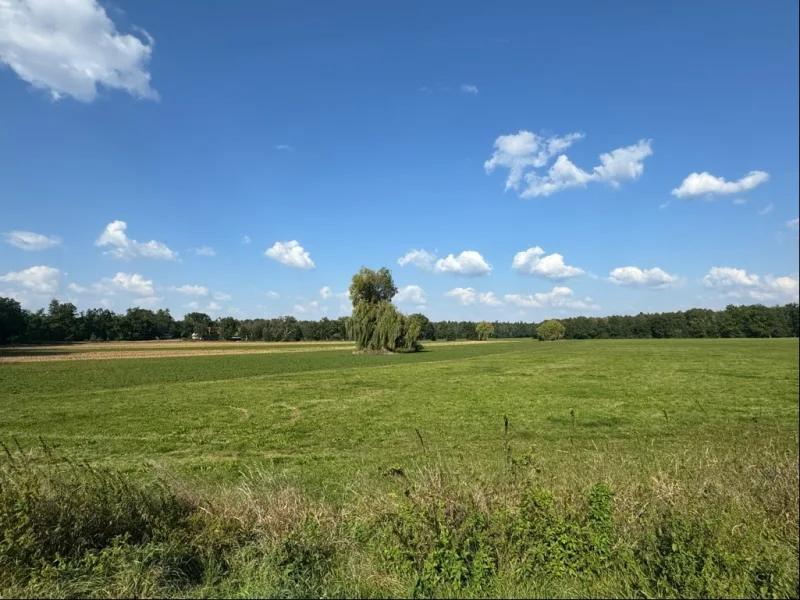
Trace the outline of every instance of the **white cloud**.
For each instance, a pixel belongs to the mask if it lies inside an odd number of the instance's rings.
[[[397,263],[401,266],[412,265],[425,270],[431,269],[436,258],[434,255],[422,249],[413,249],[397,260]]]
[[[555,286],[551,292],[530,294],[529,295],[509,294],[505,295],[505,300],[510,303],[525,308],[563,308],[579,310],[599,310],[600,307],[589,298],[582,300],[573,299],[574,293],[570,288],[562,286]]]
[[[38,294],[53,294],[57,291],[61,274],[59,270],[48,266],[34,266],[17,272],[10,272],[0,278],[0,281],[6,282],[18,285],[25,290]]]
[[[760,277],[756,274],[747,274],[746,270],[728,267],[712,267],[703,279],[703,283],[707,286],[711,287],[716,286],[735,286],[754,287],[760,285]]]
[[[152,280],[146,280],[139,274],[130,274],[122,272],[118,272],[112,279],[105,278],[101,281],[101,285],[144,296],[153,296],[154,292],[153,284]]]
[[[281,151],[291,151],[293,150],[292,146],[291,146],[287,144],[277,144],[276,146],[275,144],[275,149]]]
[[[200,306],[198,301],[192,301],[184,305],[185,308],[189,308],[193,310],[199,310]]]
[[[242,239],[242,243],[246,244],[250,244],[251,243],[251,239],[248,235],[244,235]]]
[[[460,253],[457,257],[451,254],[444,258],[437,260],[434,266],[434,271],[441,273],[447,272],[470,276],[480,276],[489,274],[492,269],[491,265],[487,263],[480,253],[471,250],[467,250]]]
[[[193,249],[194,253],[199,256],[215,256],[216,252],[214,248],[209,246],[204,246],[197,248]]]
[[[615,150],[600,155],[601,165],[595,167],[591,173],[584,171],[571,162],[566,155],[560,155],[544,177],[530,171],[524,176],[528,186],[521,194],[522,198],[548,196],[559,191],[575,187],[585,188],[589,182],[605,182],[614,188],[618,188],[621,180],[636,179],[642,175],[644,169],[643,160],[652,154],[651,140],[641,140],[636,144]]]
[[[327,299],[333,295],[331,288],[328,286],[323,286],[319,291],[320,294],[323,299]]]
[[[90,289],[80,285],[74,283],[70,283],[68,286],[69,291],[71,291],[75,293],[87,293],[91,290]]]
[[[207,304],[206,309],[206,310],[213,311],[217,311],[221,309],[223,307],[216,302],[212,301]]]
[[[316,268],[309,254],[296,240],[286,242],[277,242],[270,248],[265,251],[265,255],[289,267],[308,270]]]
[[[659,209],[663,209],[667,208],[670,204],[670,201],[667,201],[659,205]]]
[[[101,5],[95,0],[5,0],[0,3],[0,63],[5,63],[22,79],[37,88],[49,91],[54,100],[69,96],[83,102],[91,102],[96,98],[98,85],[125,91],[136,97],[157,100],[159,94],[151,87],[148,67],[155,41],[143,30],[136,28],[141,37],[119,33]]]
[[[230,301],[232,300],[232,296],[226,293],[220,292],[214,292],[213,295],[213,299],[219,301]]]
[[[582,269],[575,267],[565,265],[562,255],[555,253],[547,256],[542,248],[536,246],[523,251],[516,253],[513,260],[512,268],[522,274],[535,275],[555,280],[562,280],[581,275],[585,273]]]
[[[105,229],[95,243],[97,247],[114,246],[112,250],[105,252],[121,259],[130,259],[138,257],[171,260],[176,260],[179,255],[164,244],[153,240],[146,242],[139,242],[127,236],[125,232],[128,225],[123,221],[115,220],[107,225]]]
[[[319,304],[317,301],[312,301],[305,304],[294,304],[294,311],[300,313],[307,313],[312,310],[318,308]]]
[[[467,288],[459,287],[445,293],[445,296],[456,299],[462,306],[467,306],[474,305],[478,303],[488,306],[499,306],[503,303],[495,296],[493,292],[479,292],[473,288],[469,287]]]
[[[772,203],[768,203],[763,209],[758,212],[759,215],[763,216],[769,214],[774,208],[774,204]]]
[[[399,303],[422,305],[426,304],[426,298],[424,294],[424,290],[419,286],[415,285],[407,285],[399,290],[393,300]]]
[[[737,198],[732,201],[734,205],[742,205],[746,204],[747,200],[742,198]]]
[[[672,286],[680,281],[679,277],[668,273],[657,267],[649,269],[640,269],[634,266],[617,267],[610,272],[609,280],[613,283],[620,285],[653,289],[663,289]]]
[[[486,172],[491,173],[498,165],[509,170],[505,188],[519,190],[523,177],[527,185],[519,195],[524,198],[546,196],[561,190],[576,187],[586,187],[591,181],[604,182],[616,188],[622,180],[636,179],[642,175],[644,169],[643,160],[652,154],[651,140],[642,140],[631,146],[619,148],[600,155],[600,164],[590,172],[584,171],[571,162],[567,156],[561,153],[575,142],[583,138],[583,134],[572,133],[562,137],[554,136],[546,139],[530,131],[521,131],[517,134],[500,136],[495,140],[493,156],[483,164]],[[543,168],[555,155],[559,156],[544,176],[529,170]]]
[[[6,242],[18,248],[29,251],[33,251],[44,250],[61,244],[61,238],[54,236],[48,236],[37,233],[25,231],[12,231],[3,234]]]
[[[713,195],[737,194],[751,190],[760,184],[766,182],[769,178],[769,174],[763,171],[752,171],[737,181],[727,181],[723,178],[714,176],[707,172],[693,173],[686,177],[679,188],[673,189],[671,193],[678,198],[686,198],[698,196],[705,196],[709,198]]]
[[[270,299],[277,299],[280,297],[279,293],[278,293],[274,291],[269,291],[264,294]]]
[[[208,288],[202,286],[194,285],[188,285],[188,284],[178,287],[171,287],[169,290],[192,296],[207,296],[209,292]]]
[[[485,172],[490,173],[497,167],[503,167],[509,170],[505,189],[518,189],[525,170],[529,168],[540,168],[546,165],[551,157],[567,148],[584,137],[582,133],[572,133],[562,137],[556,136],[545,138],[529,131],[521,130],[518,134],[502,135],[495,139],[494,146],[495,150],[491,158],[484,162]]]
[[[775,277],[769,274],[763,278],[756,274],[748,274],[746,270],[728,267],[712,267],[703,279],[704,284],[709,287],[724,289],[722,297],[751,299],[760,302],[770,302],[781,303],[798,302],[800,295],[800,281],[795,277]]]
[[[800,227],[800,220],[799,218],[795,218],[786,222],[786,227],[793,230],[797,231]]]
[[[477,86],[470,84],[462,84],[460,87],[461,91],[465,93],[474,94],[478,94],[478,90]]]

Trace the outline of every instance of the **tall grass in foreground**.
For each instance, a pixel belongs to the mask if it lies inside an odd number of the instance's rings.
[[[246,473],[237,489],[203,490],[170,478],[135,479],[52,456],[46,448],[35,454],[6,448],[6,456],[0,472],[0,596],[116,597],[120,596],[355,597],[434,597],[479,596],[798,597],[798,453],[759,448],[748,456],[699,453],[676,458],[670,469],[655,469],[647,476],[624,477],[624,465],[597,473],[615,486],[542,471],[534,458],[506,452],[504,473],[485,478],[463,478],[433,458],[412,469],[392,468],[384,476],[394,483],[380,488],[355,483],[346,501],[335,504],[303,494],[262,472]]]

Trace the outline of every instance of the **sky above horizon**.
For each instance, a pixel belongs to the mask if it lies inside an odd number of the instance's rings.
[[[394,301],[405,312],[422,312],[434,320],[541,320],[552,317],[630,314],[756,303],[798,302],[798,2],[769,2],[456,3],[292,2],[180,3],[78,0],[0,0],[0,296],[14,297],[30,310],[46,306],[52,297],[86,308],[169,308],[176,317],[196,309],[217,316],[333,318],[351,313],[346,288],[359,267],[390,267],[400,292]]]

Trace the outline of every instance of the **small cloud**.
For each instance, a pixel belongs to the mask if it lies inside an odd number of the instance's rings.
[[[281,151],[289,151],[289,152],[293,151],[293,147],[287,144],[279,144],[275,146],[275,149]]]
[[[742,198],[737,198],[732,201],[734,205],[742,205],[746,204],[747,200]]]
[[[393,300],[398,303],[422,305],[426,304],[426,298],[424,294],[424,290],[419,286],[415,285],[407,285],[399,290]]]
[[[446,272],[470,276],[480,276],[487,275],[491,272],[492,267],[484,258],[481,254],[476,251],[468,250],[462,252],[457,256],[451,253],[446,257],[437,260],[434,266],[434,271],[438,273]]]
[[[208,288],[202,286],[196,285],[187,285],[189,284],[178,287],[173,286],[169,288],[171,292],[172,291],[178,292],[186,295],[195,296],[207,296],[209,292]]]
[[[214,292],[213,294],[213,298],[214,300],[223,301],[228,301],[232,300],[232,296],[226,293],[220,292]]]
[[[268,257],[280,263],[293,268],[308,270],[314,269],[315,265],[311,258],[309,253],[295,240],[284,242],[276,242],[273,246],[266,250],[264,254]]]
[[[10,272],[3,276],[0,276],[0,281],[18,285],[31,292],[39,294],[53,294],[57,291],[61,274],[59,270],[48,266],[35,266],[18,272]]]
[[[319,290],[320,294],[323,299],[327,299],[333,295],[331,288],[328,286],[324,286]]]
[[[4,234],[3,235],[7,243],[23,250],[30,251],[36,251],[48,249],[61,244],[61,238],[54,236],[48,236],[34,232],[22,231],[12,231]]]
[[[244,235],[242,239],[242,243],[245,244],[249,244],[251,243],[251,239],[248,235]]]
[[[786,227],[797,232],[800,227],[800,220],[799,218],[795,218],[786,222]]]
[[[279,293],[278,293],[274,291],[269,291],[265,293],[265,296],[270,299],[277,299],[280,297]]]
[[[707,172],[697,173],[692,173],[684,179],[680,187],[673,189],[671,194],[679,198],[688,198],[701,196],[710,199],[714,195],[736,194],[748,191],[769,180],[769,173],[762,171],[752,171],[737,181],[728,181],[721,177],[716,177]]]
[[[667,201],[659,205],[659,209],[663,209],[667,208],[670,204],[670,201]]]
[[[470,84],[462,84],[460,87],[461,91],[465,93],[472,94],[478,94],[478,90],[477,86]]]
[[[618,267],[611,271],[609,281],[615,284],[625,286],[638,287],[650,289],[664,289],[672,286],[680,282],[679,276],[672,275],[657,267],[649,269],[641,269],[635,266],[627,266],[625,267]]]
[[[127,236],[126,232],[127,226],[126,221],[116,220],[108,224],[94,244],[99,247],[111,246],[114,248],[104,253],[123,259],[130,259],[138,257],[171,260],[177,260],[179,254],[173,251],[163,243],[153,240],[146,242],[140,242]]]
[[[207,246],[202,246],[202,247],[191,250],[198,256],[215,256],[216,252],[213,247]]]
[[[774,204],[772,203],[768,203],[763,209],[758,212],[758,214],[762,216],[765,215],[769,214],[774,208]]]

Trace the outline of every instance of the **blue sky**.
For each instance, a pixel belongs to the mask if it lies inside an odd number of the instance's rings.
[[[0,0],[0,294],[16,297],[28,308],[44,307],[51,297],[121,310],[133,305],[170,308],[176,316],[197,308],[215,316],[320,318],[349,314],[348,279],[361,266],[391,268],[401,292],[399,307],[437,319],[539,320],[552,316],[621,314],[760,302],[771,304],[798,301],[798,5],[794,2],[607,3],[287,2],[191,3]]]

